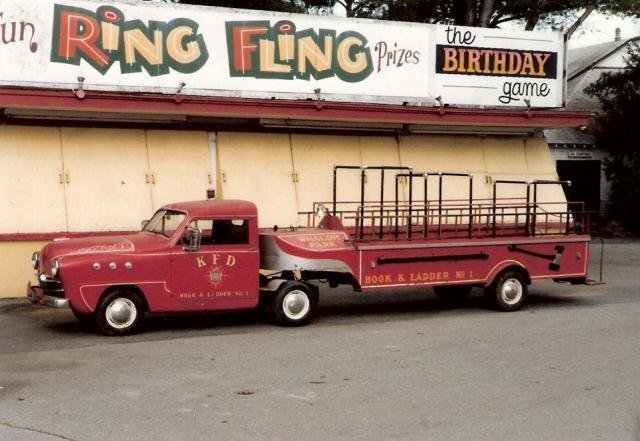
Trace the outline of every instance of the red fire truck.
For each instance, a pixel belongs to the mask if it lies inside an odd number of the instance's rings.
[[[578,284],[595,283],[587,278],[590,240],[589,217],[582,204],[538,200],[541,186],[571,184],[563,181],[494,181],[492,199],[474,199],[473,175],[456,173],[419,173],[408,167],[388,167],[334,166],[332,201],[314,203],[313,211],[306,213],[307,227],[258,229],[258,213],[254,203],[238,200],[211,200],[170,204],[159,209],[138,233],[119,236],[110,235],[54,241],[33,254],[32,262],[40,285],[27,288],[32,303],[56,307],[69,307],[80,321],[95,322],[106,335],[124,335],[136,330],[146,314],[233,310],[263,305],[272,322],[287,326],[307,325],[317,310],[320,284],[331,286],[350,285],[356,291],[395,289],[402,287],[432,287],[439,297],[461,299],[474,287],[481,287],[497,310],[512,311],[521,308],[527,299],[527,286],[538,278]],[[359,199],[338,201],[338,178],[347,173],[358,173],[360,182]],[[443,200],[444,187],[454,180],[468,184],[468,197],[456,200]],[[506,187],[518,188],[518,197],[499,197]],[[374,201],[365,198],[374,184],[376,197]]]

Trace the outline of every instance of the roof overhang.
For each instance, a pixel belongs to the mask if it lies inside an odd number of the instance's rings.
[[[332,102],[320,100],[275,100],[217,97],[198,97],[178,95],[121,93],[84,91],[77,95],[71,90],[0,88],[0,108],[3,122],[50,124],[127,124],[175,126],[186,128],[207,128],[211,130],[226,128],[301,131],[307,130],[320,131],[327,130],[423,133],[529,134],[542,129],[588,126],[590,113],[556,110],[462,108]]]

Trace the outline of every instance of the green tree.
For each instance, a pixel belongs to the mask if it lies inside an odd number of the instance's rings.
[[[572,23],[572,26],[565,26],[570,36],[594,10],[606,13],[640,17],[640,1],[636,0],[511,0],[507,1],[493,0],[449,0],[445,1],[427,0],[389,0],[386,19],[435,23],[448,23],[460,25],[487,27],[497,27],[503,23],[518,20],[523,22],[525,30],[533,30],[539,22],[554,19],[565,23]]]
[[[333,7],[339,5],[343,7],[348,17],[358,17],[429,23],[441,23],[485,27],[497,27],[503,23],[518,20],[522,22],[525,30],[532,30],[540,22],[563,24],[570,36],[593,11],[640,17],[640,0],[458,0],[248,0],[241,3],[242,8],[268,10],[286,12],[316,12],[331,13]],[[180,0],[184,3],[231,7],[239,7],[238,2],[231,0]]]
[[[619,221],[628,229],[636,233],[640,233],[640,148],[638,148],[637,131],[640,119],[640,47],[630,46],[626,69],[618,72],[603,73],[599,80],[588,87],[585,91],[590,95],[598,98],[601,104],[601,111],[597,113],[595,131],[599,144],[607,149],[611,155],[605,164],[605,171],[611,182],[611,190],[610,211],[613,218]]]
[[[296,2],[288,0],[246,0],[240,3],[238,1],[230,0],[181,0],[178,2],[185,4],[189,4],[235,8],[262,10],[276,11],[281,12],[290,12],[303,13],[308,12],[308,8]]]

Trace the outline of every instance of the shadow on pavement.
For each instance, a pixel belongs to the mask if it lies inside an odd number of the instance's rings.
[[[111,338],[98,334],[95,327],[79,323],[68,310],[55,310],[31,305],[27,300],[20,299],[0,304],[0,321],[6,329],[21,328],[22,334],[18,338],[21,346],[29,346],[28,341],[56,340],[56,346],[83,346],[100,343],[124,343],[165,340],[180,338],[260,332],[280,329],[270,325],[259,310],[231,312],[148,316],[139,334],[125,337]],[[347,290],[328,291],[322,292],[317,319],[311,326],[332,326],[353,323],[381,323],[398,320],[435,317],[445,312],[449,317],[476,314],[499,314],[489,308],[480,289],[475,289],[470,297],[462,302],[453,303],[440,300],[429,290],[419,290],[378,293],[353,293]],[[524,310],[532,312],[548,307],[583,307],[603,303],[600,296],[581,297],[569,294],[541,293],[535,291],[529,295],[529,303]]]

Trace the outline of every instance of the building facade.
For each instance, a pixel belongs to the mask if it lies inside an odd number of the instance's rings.
[[[334,165],[411,165],[416,172],[474,173],[474,199],[489,199],[495,179],[557,179],[556,167],[542,130],[575,128],[587,124],[587,113],[556,110],[563,105],[564,43],[560,34],[527,34],[521,39],[505,31],[299,16],[184,6],[172,7],[124,2],[117,8],[92,1],[64,1],[26,5],[10,1],[2,29],[15,29],[1,48],[7,61],[0,69],[0,156],[2,216],[0,220],[0,297],[20,297],[33,274],[29,260],[31,253],[48,241],[77,236],[134,231],[159,207],[171,201],[202,199],[214,188],[217,198],[252,200],[258,207],[261,226],[297,226],[305,223],[304,211],[311,211],[315,201],[330,201]],[[445,199],[466,198],[467,187],[454,183],[446,188]],[[565,201],[561,187],[546,186],[540,198]],[[355,179],[342,187],[346,193],[358,185]],[[379,188],[369,187],[366,194],[379,194]],[[514,188],[502,197],[521,195]]]

